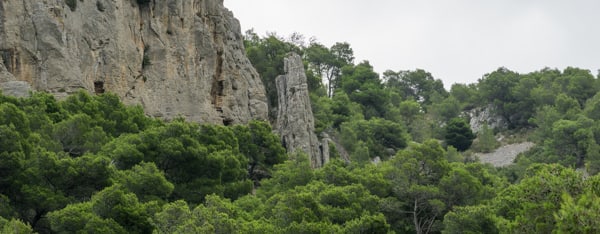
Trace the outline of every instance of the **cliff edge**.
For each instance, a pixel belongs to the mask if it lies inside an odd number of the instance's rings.
[[[107,0],[66,1],[62,0],[1,0],[0,5],[0,86],[14,85],[17,80],[27,82],[33,90],[48,91],[58,97],[63,97],[80,89],[95,93],[114,92],[127,104],[142,104],[149,115],[166,119],[182,116],[191,121],[222,124],[244,123],[252,119],[267,119],[267,107],[264,87],[257,73],[245,55],[240,25],[231,12],[224,7],[222,0],[163,0],[159,1]]]

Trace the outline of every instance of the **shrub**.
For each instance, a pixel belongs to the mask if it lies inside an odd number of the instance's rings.
[[[449,121],[446,127],[446,131],[445,138],[447,144],[453,146],[459,151],[465,151],[470,147],[475,136],[472,132],[468,123],[464,119],[458,118],[454,118]]]

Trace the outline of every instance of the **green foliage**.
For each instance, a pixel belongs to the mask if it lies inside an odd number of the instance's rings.
[[[129,233],[118,223],[112,219],[104,219],[100,217],[92,211],[92,203],[88,202],[84,203],[72,204],[63,209],[49,213],[48,216],[52,229],[52,231],[60,233],[74,233],[78,232],[97,233]]]
[[[510,121],[512,113],[508,110],[506,106],[515,100],[512,91],[517,84],[519,80],[519,74],[502,67],[493,72],[487,74],[481,79],[480,79],[478,84],[481,95],[487,101],[496,105],[499,109],[499,114],[503,116]]]
[[[499,194],[494,203],[496,207],[499,219],[498,224],[502,232],[550,233],[555,227],[554,215],[560,208],[563,193],[567,192],[572,195],[577,196],[583,192],[584,188],[584,184],[581,175],[573,170],[557,165],[545,165],[540,164],[532,166],[528,169],[526,174],[519,184],[513,185]]]
[[[171,198],[185,200],[196,204],[202,201],[204,195],[215,193],[234,198],[250,192],[252,188],[251,182],[247,180],[249,158],[240,152],[239,142],[234,132],[240,132],[240,139],[244,145],[241,149],[248,155],[264,161],[252,162],[267,169],[281,160],[281,147],[274,147],[275,138],[267,132],[269,128],[261,124],[255,123],[248,129],[241,127],[230,128],[222,126],[206,125],[201,125],[179,121],[175,121],[162,126],[152,128],[135,135],[123,135],[104,147],[103,153],[111,156],[119,169],[128,169],[142,162],[152,162],[165,174],[165,178],[176,185]],[[254,145],[253,137],[257,137],[256,142],[260,141],[260,145]]]
[[[269,197],[275,193],[296,187],[308,184],[314,178],[314,172],[311,170],[310,163],[308,156],[299,152],[292,155],[290,159],[283,163],[275,166],[275,170],[273,174],[273,178],[269,179],[263,181],[262,186],[264,188],[265,196]]]
[[[344,66],[352,64],[354,59],[353,51],[348,43],[337,43],[330,48],[326,48],[325,46],[314,41],[305,49],[305,57],[309,64],[308,68],[320,78],[325,80],[327,87],[327,96],[332,97],[336,88],[339,88],[339,79],[341,75],[341,71]]]
[[[464,119],[458,118],[454,118],[449,121],[446,126],[445,131],[445,139],[447,144],[452,146],[456,148],[457,150],[461,151],[465,151],[470,147],[475,136],[472,132],[469,125]]]
[[[488,206],[480,205],[482,206],[476,206],[456,207],[456,209],[447,213],[444,218],[444,229],[442,233],[452,234],[457,233],[487,233],[491,234],[495,233],[499,233],[495,223],[495,216],[491,208]]]
[[[490,129],[488,125],[484,124],[482,128],[478,134],[477,135],[477,140],[472,147],[475,151],[487,153],[491,152],[496,149],[499,145],[499,143],[496,139],[493,132],[493,129]]]
[[[143,162],[132,167],[130,170],[120,171],[117,180],[129,191],[134,193],[140,200],[145,202],[153,200],[167,199],[174,189],[174,185],[167,180],[162,172],[158,169],[154,163],[148,162]]]
[[[454,96],[450,96],[439,102],[435,102],[428,108],[429,112],[437,119],[441,122],[446,122],[450,120],[459,116],[462,108],[461,109],[460,103]]]
[[[362,161],[366,161],[371,158],[378,157],[385,159],[393,155],[396,150],[406,147],[409,137],[403,125],[388,120],[377,118],[368,120],[350,121],[341,125],[342,142],[343,146],[358,158],[362,158]]]
[[[30,225],[24,223],[20,220],[12,219],[9,221],[10,220],[6,220],[1,217],[0,218],[0,233],[3,234],[30,234],[35,233]]]
[[[91,202],[91,209],[94,214],[101,218],[114,220],[130,233],[147,233],[152,231],[149,221],[149,214],[144,204],[140,204],[135,194],[125,192],[120,186],[111,186],[94,195]]]
[[[280,37],[275,34],[271,34],[264,38],[261,38],[251,30],[246,32],[244,39],[244,43],[247,56],[259,74],[266,91],[269,108],[272,111],[268,114],[273,120],[275,117],[278,104],[277,90],[275,82],[275,78],[280,75],[284,74],[284,59],[288,53],[293,52],[302,55],[301,49],[296,45]],[[318,87],[319,82],[308,79],[309,87]]]
[[[228,127],[191,124],[180,120],[169,123],[147,118],[140,106],[125,107],[116,95],[110,94],[93,96],[81,91],[60,102],[48,94],[34,92],[30,98],[18,99],[0,96],[0,203],[1,215],[8,218],[19,218],[30,224],[35,231],[44,232],[51,230],[58,232],[69,232],[82,231],[99,233],[151,232],[151,225],[145,221],[155,213],[156,206],[182,197],[192,204],[204,201],[204,194],[216,193],[225,197],[237,198],[250,192],[254,188],[248,171],[249,165],[256,165],[257,170],[269,172],[273,166],[286,158],[285,152],[268,124],[254,121],[247,126]],[[71,219],[78,219],[81,224],[71,224]]]
[[[478,93],[476,84],[469,84],[471,85],[461,84],[456,83],[451,86],[450,93],[450,95],[456,99],[460,104],[461,102],[461,106],[466,109],[470,109],[476,105],[479,101],[479,91]]]
[[[418,69],[414,71],[403,71],[395,72],[389,70],[383,73],[384,79],[386,82],[386,87],[394,90],[401,94],[406,99],[412,99],[418,101],[419,103],[427,105],[432,104],[433,98],[436,94],[445,97],[448,95],[447,91],[444,89],[442,81],[433,77],[429,72],[421,69]]]
[[[383,117],[385,114],[385,109],[387,101],[387,95],[384,91],[378,74],[373,71],[373,67],[366,61],[365,61],[355,66],[347,66],[343,67],[340,85],[342,90],[346,93],[351,101],[361,104],[365,118],[368,119],[375,117]]]
[[[136,195],[131,193],[127,193],[119,186],[111,186],[101,191],[93,196],[91,201],[87,202],[70,205],[63,209],[49,213],[48,216],[53,231],[58,232],[74,232],[83,231],[87,232],[120,233],[148,233],[152,231],[152,227],[149,221],[149,211],[153,209],[153,203],[142,204],[138,202]]]
[[[140,106],[124,106],[115,94],[91,95],[81,90],[60,102],[48,93],[34,93],[28,98],[0,97],[0,232],[110,233],[429,233],[596,233],[598,204],[600,160],[600,126],[598,110],[598,81],[586,70],[568,68],[563,71],[547,69],[521,75],[504,68],[485,75],[477,84],[454,84],[449,94],[429,72],[421,70],[383,73],[382,80],[367,61],[354,65],[353,51],[348,43],[337,43],[328,48],[313,40],[307,46],[300,34],[286,40],[273,34],[263,39],[250,31],[244,39],[248,54],[264,81],[273,107],[275,77],[283,73],[283,57],[290,52],[301,54],[305,63],[317,131],[329,134],[337,147],[330,152],[350,157],[350,161],[335,157],[322,168],[311,169],[309,157],[301,152],[288,155],[267,122],[256,122],[228,127],[190,123],[181,118],[167,122],[146,117]],[[484,107],[490,104],[518,131],[534,131],[532,139],[537,146],[519,157],[516,164],[501,169],[469,161],[459,152],[468,149],[474,137],[465,120],[457,118],[463,110]],[[472,149],[486,151],[496,148],[493,131],[485,127]],[[446,139],[446,151],[439,143]],[[581,174],[570,167],[588,171]]]
[[[283,162],[287,157],[286,152],[277,136],[272,134],[271,126],[267,122],[252,121],[247,125],[237,125],[232,128],[238,140],[239,147],[239,151],[249,159],[249,163],[248,176],[256,182],[270,175],[270,169],[275,165]]]
[[[600,216],[597,211],[600,209],[600,197],[592,193],[585,193],[576,200],[570,194],[564,194],[560,210],[555,213],[556,225],[556,233],[596,233],[600,232]]]

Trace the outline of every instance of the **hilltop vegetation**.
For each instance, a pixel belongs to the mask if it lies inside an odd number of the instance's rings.
[[[262,38],[249,30],[246,34],[246,49],[250,59],[257,69],[267,87],[273,86],[276,75],[283,69],[282,57],[289,52],[295,52],[304,56],[317,130],[339,136],[341,142],[354,161],[377,157],[388,158],[407,145],[409,141],[423,142],[429,139],[438,139],[461,151],[469,149],[474,136],[471,132],[464,130],[464,123],[468,118],[465,111],[492,106],[493,113],[504,120],[505,126],[491,130],[512,132],[533,131],[532,141],[538,146],[520,160],[523,165],[535,162],[558,163],[568,167],[585,168],[592,174],[597,174],[600,164],[600,121],[600,81],[587,70],[569,67],[562,71],[548,68],[525,74],[520,74],[503,67],[484,75],[474,84],[455,84],[447,91],[440,80],[423,70],[386,71],[381,75],[375,72],[368,61],[354,62],[353,50],[348,43],[337,43],[328,48],[313,39],[306,43],[301,35],[292,35],[289,40],[272,34]],[[498,145],[490,137],[491,131],[484,126],[476,150],[489,151]],[[271,108],[276,108],[276,99],[270,98]]]
[[[596,214],[600,204],[600,82],[589,71],[577,68],[549,69],[523,74],[500,68],[485,75],[475,84],[455,84],[447,91],[440,81],[424,70],[375,72],[367,61],[356,63],[349,43],[337,43],[328,48],[314,40],[307,43],[298,35],[289,40],[273,35],[261,37],[249,31],[245,44],[248,55],[267,87],[271,110],[277,106],[277,96],[272,94],[275,76],[283,73],[283,57],[290,52],[301,54],[305,61],[317,131],[329,133],[342,147],[331,151],[332,161],[320,169],[311,169],[308,158],[300,152],[287,155],[268,123],[258,122],[233,126],[200,125],[179,119],[164,121],[147,117],[139,106],[125,106],[112,93],[94,96],[81,91],[60,102],[46,93],[34,93],[28,98],[0,97],[0,233],[79,233],[443,233],[597,233],[600,219]],[[531,140],[537,145],[509,167],[497,168],[482,164],[470,156],[473,150],[490,150],[497,146],[493,132],[509,132],[532,131]],[[465,111],[490,106],[508,123],[501,129],[485,129],[477,134],[470,131]],[[371,163],[378,156],[380,163]]]

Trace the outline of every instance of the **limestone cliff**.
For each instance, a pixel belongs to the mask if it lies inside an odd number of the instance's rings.
[[[320,167],[329,160],[329,154],[328,143],[320,144],[314,131],[314,120],[309,95],[307,80],[302,60],[299,55],[293,53],[284,59],[284,66],[285,74],[281,75],[276,78],[276,84],[278,95],[278,110],[276,128],[282,140],[284,146],[288,152],[294,152],[298,150],[307,153],[311,160],[311,165],[314,169]]]
[[[246,122],[251,119],[267,119],[267,108],[264,88],[257,73],[245,56],[239,23],[223,5],[223,0],[154,0],[141,5],[135,0],[87,0],[83,1],[47,0],[0,0],[0,86],[15,85],[14,81],[25,81],[35,90],[44,90],[61,97],[82,89],[98,93],[109,91],[118,94],[125,103],[142,104],[149,115],[170,119],[180,115],[192,121],[225,124]]]
[[[483,127],[486,123],[491,129],[504,129],[508,127],[506,119],[500,115],[496,114],[496,107],[491,104],[483,107],[479,107],[465,112],[465,114],[469,117],[470,121],[470,126],[473,132],[479,132]]]

